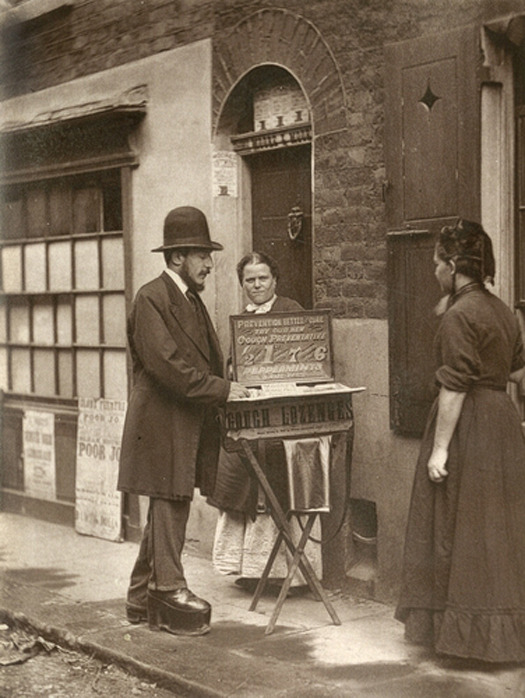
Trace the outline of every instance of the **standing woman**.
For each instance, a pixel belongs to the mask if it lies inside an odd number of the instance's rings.
[[[221,451],[214,493],[207,501],[220,509],[213,547],[213,562],[216,570],[223,574],[240,575],[235,584],[253,592],[263,570],[279,531],[269,513],[268,504],[256,481],[250,477],[238,454]],[[279,268],[274,259],[264,253],[252,252],[241,259],[237,266],[238,279],[248,302],[243,312],[247,314],[271,314],[287,312],[299,312],[304,309],[296,300],[276,294],[279,277]],[[278,500],[285,511],[289,508],[288,485],[284,447],[280,440],[272,439],[258,446],[259,456],[267,477]],[[281,546],[268,579],[281,583],[288,571],[288,552]],[[322,577],[321,546],[313,540],[308,540],[306,552],[316,574]],[[305,586],[302,573],[298,571],[292,583],[293,588]],[[295,516],[290,525],[299,539],[301,531]],[[319,540],[322,533],[317,521],[312,537]]]
[[[519,417],[506,389],[508,380],[520,381],[524,371],[523,347],[518,322],[505,304],[484,287],[484,282],[494,280],[495,266],[491,240],[479,224],[460,219],[455,226],[442,228],[434,251],[435,275],[448,298],[435,343],[439,393],[428,420],[417,463],[406,536],[402,590],[395,617],[404,623],[407,641],[434,646],[436,653],[491,662],[520,662],[525,660],[525,443]]]

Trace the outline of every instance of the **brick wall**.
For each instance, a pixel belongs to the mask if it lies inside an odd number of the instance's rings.
[[[386,226],[383,193],[386,178],[383,149],[384,101],[384,79],[389,67],[384,66],[383,44],[412,38],[420,35],[438,33],[462,24],[468,24],[523,9],[521,0],[502,2],[487,0],[410,0],[406,2],[387,0],[289,0],[279,3],[225,1],[214,3],[216,37],[224,38],[230,28],[246,15],[266,7],[280,7],[297,14],[313,24],[330,47],[340,70],[346,95],[346,131],[337,130],[314,139],[315,173],[313,206],[314,228],[314,278],[316,307],[331,308],[335,317],[385,319],[387,315],[386,245]]]
[[[9,31],[6,35],[0,78],[3,98],[47,87],[208,37],[224,41],[232,27],[249,14],[266,7],[280,7],[301,16],[315,26],[329,46],[339,67],[346,96],[346,128],[330,130],[315,138],[314,225],[314,273],[316,306],[332,308],[336,317],[387,318],[385,215],[382,195],[385,178],[383,147],[383,99],[385,68],[383,61],[383,44],[427,34],[523,9],[522,0],[367,0],[287,0],[280,5],[254,0],[220,0],[216,2],[187,0],[78,0],[71,9]]]
[[[26,25],[12,27],[4,32],[0,80],[2,99],[31,91],[35,91],[183,45],[210,36],[213,25],[213,3],[195,0],[77,0],[73,6],[41,18]]]

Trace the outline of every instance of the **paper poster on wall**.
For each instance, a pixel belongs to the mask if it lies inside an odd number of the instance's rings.
[[[117,491],[118,465],[122,432],[126,407],[126,401],[116,400],[80,398],[77,441],[76,476],[76,496],[75,529],[80,533],[115,541],[121,540],[121,493]]]
[[[237,197],[237,157],[236,153],[229,151],[214,151],[213,156],[213,195],[216,197]]]
[[[54,425],[54,413],[26,410],[23,416],[23,444],[24,466],[24,490],[27,495],[41,499],[56,500],[55,444]]]

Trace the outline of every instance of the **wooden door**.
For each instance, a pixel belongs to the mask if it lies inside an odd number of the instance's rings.
[[[253,250],[269,254],[277,261],[280,271],[280,278],[278,284],[278,294],[293,298],[306,308],[312,308],[312,254],[311,221],[311,150],[309,145],[282,149],[250,156],[249,161],[251,173]],[[302,225],[299,233],[295,230],[289,231],[289,214],[295,206],[302,214]]]

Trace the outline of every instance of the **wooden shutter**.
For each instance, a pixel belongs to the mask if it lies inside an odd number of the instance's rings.
[[[385,47],[386,83],[385,112],[386,210],[389,230],[388,247],[389,269],[389,330],[391,427],[400,433],[419,435],[422,431],[433,396],[429,388],[435,370],[432,345],[437,323],[432,310],[441,294],[433,275],[432,255],[434,235],[444,225],[459,216],[475,220],[480,219],[480,31],[478,27],[467,27],[438,35],[431,35]]]
[[[440,296],[437,283],[433,283],[433,259],[434,235],[426,231],[414,231],[407,233],[392,233],[388,235],[389,323],[390,390],[390,425],[396,432],[408,435],[420,435],[423,431],[430,406],[436,394],[434,377],[435,369],[433,359],[433,339],[438,323],[438,318],[434,310]]]

